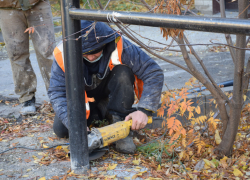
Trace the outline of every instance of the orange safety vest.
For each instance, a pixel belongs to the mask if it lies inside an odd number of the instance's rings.
[[[122,62],[122,58],[123,44],[122,37],[119,36],[116,41],[118,41],[116,45],[117,45],[116,49],[112,52],[110,60],[108,65],[111,71],[113,69],[115,65],[123,64]],[[56,61],[60,68],[65,72],[64,64],[63,49],[63,44],[61,41],[61,43],[57,45],[57,46],[54,50],[53,54]],[[140,79],[135,75],[134,74],[135,78],[134,87],[134,91],[138,99],[140,99],[142,94],[143,88],[143,81]],[[86,116],[87,120],[90,114],[89,101],[90,98],[87,97],[86,90],[85,93],[85,100],[86,112]]]
[[[116,49],[112,52],[111,57],[109,63],[109,67],[111,71],[113,69],[115,65],[123,64],[122,61],[122,56],[123,46],[122,37],[120,36],[115,40],[118,41],[116,45],[117,45]],[[143,81],[140,79],[135,75],[134,74],[135,78],[134,87],[134,91],[138,99],[140,99],[142,94],[143,88]]]

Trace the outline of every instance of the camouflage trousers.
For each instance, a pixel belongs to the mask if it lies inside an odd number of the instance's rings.
[[[20,96],[18,100],[22,103],[26,101],[31,100],[35,95],[37,83],[36,75],[33,69],[29,58],[30,54],[29,49],[29,35],[32,41],[39,66],[46,88],[47,90],[49,86],[50,77],[50,73],[53,60],[53,52],[55,45],[54,29],[51,10],[49,0],[44,0],[39,3],[32,8],[26,11],[11,9],[5,10],[0,8],[0,25],[8,54],[11,64],[13,76],[13,80],[15,85],[15,93]],[[30,34],[23,32],[29,27],[34,27],[34,32]]]

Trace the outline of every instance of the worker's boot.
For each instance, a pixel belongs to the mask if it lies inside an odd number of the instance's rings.
[[[35,97],[31,98],[33,99],[24,102],[21,110],[20,113],[23,115],[33,114],[36,113],[35,101]]]
[[[131,130],[130,133],[126,138],[116,141],[116,150],[121,153],[129,154],[133,154],[135,152],[136,148],[135,143],[134,145],[133,138]],[[115,123],[123,120],[120,116],[116,115],[112,115],[113,121],[113,123]]]

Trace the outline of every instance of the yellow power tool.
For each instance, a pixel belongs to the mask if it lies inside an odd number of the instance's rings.
[[[132,125],[132,120],[128,120],[130,121],[123,121],[117,122],[113,124],[100,128],[92,128],[90,134],[88,134],[88,148],[90,153],[94,150],[98,148],[102,148],[109,145],[110,144],[121,139],[125,138],[129,135],[130,129]],[[152,118],[150,115],[148,118],[148,124],[151,124],[152,122]]]

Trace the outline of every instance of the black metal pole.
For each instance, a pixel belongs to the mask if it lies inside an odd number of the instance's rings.
[[[148,26],[159,27],[182,29],[200,31],[215,32],[219,33],[236,34],[246,34],[250,35],[250,21],[242,19],[217,18],[211,17],[191,16],[173,15],[163,14],[141,13],[131,12],[115,11],[117,12],[111,11],[91,10],[87,9],[83,9],[71,8],[69,11],[70,17],[76,19],[80,19],[100,21],[107,22],[121,22],[127,24],[131,24]]]
[[[75,7],[79,9],[80,5],[79,0],[61,0],[62,25],[64,41],[63,43],[64,49],[64,57],[65,71],[66,85],[67,107],[68,116],[69,124],[69,136],[71,156],[70,155],[71,163],[71,169],[75,171],[75,173],[80,174],[86,173],[90,169],[89,162],[88,144],[87,137],[86,111],[85,109],[84,78],[82,55],[82,44],[81,40],[73,40],[78,37],[79,37],[80,33],[75,33],[80,31],[81,27],[80,20],[76,20],[72,19],[69,15],[69,8]],[[72,39],[70,40],[64,40],[66,39]]]

